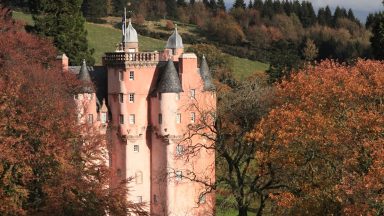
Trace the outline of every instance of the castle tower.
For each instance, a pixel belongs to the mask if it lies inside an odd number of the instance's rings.
[[[78,79],[82,82],[83,86],[80,92],[76,95],[75,96],[75,101],[77,106],[79,123],[83,124],[86,123],[93,125],[96,123],[98,114],[97,113],[97,100],[95,90],[94,90],[90,74],[85,60],[83,60],[82,63],[78,76]]]
[[[165,50],[166,56],[166,58],[171,57],[173,61],[178,61],[178,59],[183,52],[184,52],[184,48],[182,38],[179,34],[178,31],[177,24],[175,24],[175,29],[171,36],[168,39]]]
[[[200,183],[190,181],[187,177],[190,173],[194,173],[200,178],[214,183],[214,151],[203,151],[188,162],[182,159],[184,151],[188,146],[184,146],[180,142],[191,124],[197,123],[200,117],[197,109],[192,106],[200,103],[209,108],[215,109],[216,103],[212,81],[207,62],[203,59],[199,70],[196,55],[192,53],[185,53],[182,39],[178,32],[177,26],[168,40],[165,50],[161,52],[139,52],[137,33],[130,22],[127,27],[123,21],[123,39],[124,49],[113,52],[106,53],[103,62],[107,72],[108,92],[108,105],[111,116],[109,120],[108,134],[110,145],[110,165],[114,172],[111,187],[115,187],[123,180],[133,177],[127,197],[130,201],[147,203],[151,215],[208,215],[213,213],[214,196],[202,194],[204,188]],[[210,141],[197,137],[192,140],[194,144],[200,142],[209,144]]]

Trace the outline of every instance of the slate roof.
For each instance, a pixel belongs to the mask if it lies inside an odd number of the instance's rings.
[[[105,67],[103,66],[86,66],[89,75],[91,80],[95,87],[96,93],[97,98],[99,103],[105,99],[107,100],[107,71]],[[74,74],[78,75],[78,76],[80,80],[80,73],[82,66],[69,66],[69,71]]]
[[[209,69],[208,64],[204,55],[203,56],[201,61],[200,70],[200,74],[202,78],[204,83],[204,88],[202,88],[206,91],[211,91],[215,90],[215,87],[212,81],[212,77]]]
[[[178,32],[177,28],[177,24],[173,33],[169,38],[167,42],[166,48],[169,49],[171,49],[184,48],[182,39]]]
[[[162,93],[179,93],[183,91],[182,89],[180,80],[178,72],[176,69],[174,62],[170,59],[169,59],[164,68],[159,67],[159,81],[157,84],[157,92]]]

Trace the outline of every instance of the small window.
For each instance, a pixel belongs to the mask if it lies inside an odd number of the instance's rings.
[[[124,71],[119,71],[119,80],[122,81],[124,80]]]
[[[129,117],[129,124],[135,124],[135,115],[134,114],[130,114]]]
[[[159,114],[158,117],[158,123],[161,124],[162,124],[162,114]]]
[[[176,171],[175,176],[175,178],[177,181],[181,181],[182,179],[182,171]]]
[[[206,203],[206,194],[201,194],[199,197],[199,204],[203,204]]]
[[[143,182],[143,175],[141,171],[139,171],[135,173],[135,176],[136,184],[142,184]]]
[[[142,196],[137,196],[136,202],[138,203],[142,203]]]
[[[191,123],[194,123],[195,121],[195,117],[196,117],[194,112],[192,112],[191,115]]]
[[[119,95],[119,101],[120,103],[124,103],[124,95],[125,94],[121,93]]]
[[[161,97],[162,93],[158,93],[158,99],[161,100],[162,99],[162,95]]]
[[[180,93],[177,93],[176,95],[176,99],[177,101],[180,100]]]
[[[182,155],[184,151],[184,146],[180,145],[177,145],[176,148],[176,155]]]
[[[154,195],[153,197],[153,201],[156,205],[158,201],[157,199],[157,195]]]
[[[139,145],[134,145],[134,152],[139,152]]]
[[[134,80],[135,79],[134,72],[135,71],[130,71],[129,76],[129,80]]]
[[[100,117],[101,123],[105,124],[107,121],[107,113],[103,112],[102,112]]]
[[[181,122],[181,114],[179,113],[177,113],[176,118],[176,123],[180,124]]]
[[[91,124],[93,123],[93,114],[89,114],[88,117],[88,123]]]
[[[124,124],[124,115],[120,115],[119,118],[119,120],[120,124]]]
[[[129,101],[130,103],[134,103],[135,98],[135,94],[133,93],[129,93]]]
[[[191,99],[192,97],[194,99],[196,95],[195,96],[195,92],[196,94],[195,89],[191,89],[190,92]]]

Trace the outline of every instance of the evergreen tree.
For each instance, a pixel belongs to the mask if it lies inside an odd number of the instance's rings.
[[[190,5],[194,5],[195,4],[195,0],[190,0]]]
[[[128,2],[128,0],[112,0],[114,14],[118,16],[122,16],[120,15],[124,13],[124,7],[126,7]]]
[[[254,3],[254,8],[259,11],[261,12],[263,8],[263,1],[261,0],[255,0]]]
[[[252,9],[254,6],[254,4],[252,0],[250,0],[248,6],[249,9]]]
[[[107,1],[105,0],[84,0],[81,9],[82,10],[84,17],[85,17],[90,20],[94,20],[105,16],[107,15]]]
[[[372,35],[371,39],[370,39],[373,52],[375,58],[380,60],[384,60],[384,48],[383,50],[384,44],[384,12],[383,12],[376,14],[373,19],[372,30]]]
[[[271,19],[273,17],[274,13],[273,4],[272,0],[266,0],[263,5],[262,14],[263,17],[266,17]]]
[[[226,8],[224,0],[218,0],[217,3],[217,5],[218,9],[223,10],[224,10],[225,12]]]
[[[184,1],[186,0],[177,0],[177,6],[182,7],[186,7],[187,5],[188,4]]]
[[[218,7],[217,4],[216,0],[210,0],[209,2],[209,6],[211,10],[216,11]]]
[[[53,38],[53,41],[56,47],[62,52],[66,53],[70,60],[70,64],[75,65],[80,65],[82,59],[86,59],[88,64],[93,65],[95,61],[92,56],[93,50],[88,48],[87,33],[84,27],[85,21],[80,10],[82,1],[76,0],[64,0],[60,1],[52,0],[37,0],[33,1],[30,1],[30,7],[35,25],[32,30],[38,34]]]
[[[325,9],[325,13],[324,15],[326,20],[326,24],[329,26],[332,26],[332,21],[333,19],[332,12],[329,6],[326,6]]]
[[[284,1],[283,5],[284,11],[289,17],[293,11],[292,6],[293,6],[291,2],[287,0],[285,1]]]
[[[209,8],[209,0],[203,0],[203,4],[207,7]]]
[[[274,14],[279,14],[284,13],[284,9],[283,6],[279,0],[275,0],[274,2],[273,0],[273,8]]]
[[[246,8],[246,4],[245,4],[244,0],[236,0],[233,5],[233,8],[241,8],[245,9]]]
[[[167,15],[171,18],[177,18],[177,5],[176,0],[165,0]]]
[[[323,26],[327,25],[327,21],[325,9],[323,8],[319,8],[317,17],[318,23],[319,25],[323,25]]]

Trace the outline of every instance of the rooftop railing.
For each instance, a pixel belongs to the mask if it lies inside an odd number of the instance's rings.
[[[159,53],[157,52],[136,52],[132,53],[128,52],[112,52],[110,53],[106,53],[104,57],[103,56],[103,61],[105,65],[120,65],[130,63],[154,63],[159,61]]]

